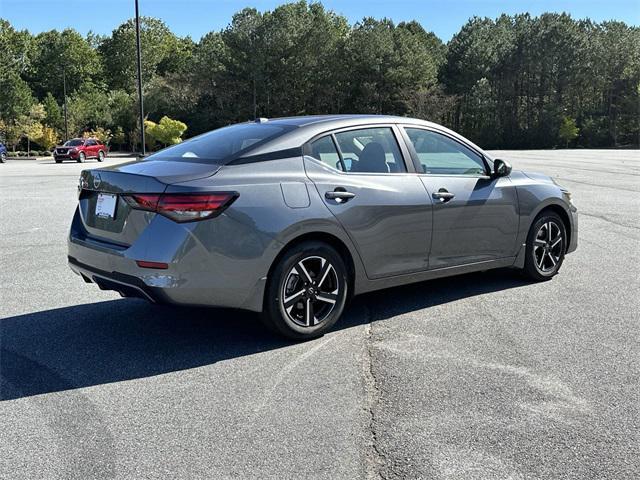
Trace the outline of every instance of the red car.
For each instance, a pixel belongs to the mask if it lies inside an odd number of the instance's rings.
[[[94,158],[102,163],[108,152],[108,147],[98,140],[94,138],[76,138],[67,141],[61,146],[57,146],[54,150],[53,155],[56,163],[60,163],[64,160],[74,160],[80,163],[89,158]]]

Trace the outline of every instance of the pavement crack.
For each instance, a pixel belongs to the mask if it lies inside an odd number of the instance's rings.
[[[373,364],[372,345],[372,331],[373,325],[370,311],[365,305],[366,318],[366,322],[364,326],[365,338],[365,347],[363,367],[363,372],[365,392],[365,408],[368,420],[368,436],[365,456],[366,478],[369,480],[386,478],[383,473],[383,468],[385,465],[385,457],[379,447],[379,441],[377,431],[377,425],[376,410],[378,406],[380,395],[378,384]]]

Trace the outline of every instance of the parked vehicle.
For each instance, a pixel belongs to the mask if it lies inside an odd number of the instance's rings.
[[[53,154],[56,163],[60,163],[64,160],[74,160],[81,163],[90,158],[94,158],[101,162],[105,159],[108,153],[108,147],[96,138],[74,138],[66,142],[61,146],[55,147]]]
[[[99,287],[161,303],[242,308],[262,313],[265,323],[276,331],[298,340],[320,336],[338,321],[350,296],[383,288],[498,267],[517,267],[535,281],[548,280],[558,273],[566,254],[577,249],[577,213],[569,192],[547,176],[513,170],[506,160],[493,158],[472,142],[439,125],[407,117],[340,115],[259,120],[215,130],[156,153],[141,161],[81,172],[78,203],[68,240],[68,259],[71,269]]]
[[[8,152],[7,148],[6,147],[3,143],[0,143],[0,163],[5,163]]]

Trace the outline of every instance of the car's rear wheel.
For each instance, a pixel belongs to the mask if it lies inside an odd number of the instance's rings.
[[[105,156],[105,155],[104,151],[99,151],[98,156],[98,161],[101,162],[104,160]]]
[[[79,163],[83,163],[85,161],[86,157],[85,153],[84,152],[80,152],[78,156],[77,162]]]
[[[321,242],[309,241],[295,246],[286,252],[275,267],[267,286],[263,319],[266,325],[277,332],[293,339],[309,339],[319,337],[333,326],[343,312],[348,292],[347,270],[341,256],[330,246]]]
[[[527,237],[524,272],[530,278],[537,281],[548,280],[557,274],[564,260],[567,246],[567,236],[566,227],[561,217],[553,211],[542,212],[534,222]]]
[[[6,155],[3,151],[3,153],[0,153],[0,163],[5,163],[6,159]]]

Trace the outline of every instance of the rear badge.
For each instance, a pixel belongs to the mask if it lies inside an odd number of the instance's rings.
[[[94,189],[98,189],[101,183],[101,178],[99,174],[97,173],[96,173],[93,178],[93,185]]]

